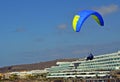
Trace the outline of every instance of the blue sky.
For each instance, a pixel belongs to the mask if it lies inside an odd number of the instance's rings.
[[[52,60],[62,58],[76,58],[85,57],[87,56],[89,52],[91,52],[95,55],[99,55],[101,54],[115,52],[119,50],[120,50],[120,0],[91,0],[93,1],[87,0],[1,0],[0,3],[0,57],[0,67],[5,66],[7,66],[19,64],[34,63],[44,61]],[[75,14],[79,11],[83,10],[86,9],[90,9],[95,10],[102,14],[105,24],[104,28],[100,26],[90,17],[85,21],[80,32],[78,33],[74,32],[72,28],[72,20]]]

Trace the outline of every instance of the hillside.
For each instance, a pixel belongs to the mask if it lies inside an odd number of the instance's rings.
[[[43,62],[30,64],[26,64],[18,65],[8,66],[0,68],[0,73],[8,72],[17,71],[26,71],[24,70],[28,71],[31,70],[35,70],[40,69],[40,70],[45,68],[49,68],[49,67],[57,65],[56,64],[56,62],[61,61],[61,62],[64,61],[62,62],[68,61],[68,62],[77,60],[77,58],[72,58],[74,59],[58,59],[51,61]]]

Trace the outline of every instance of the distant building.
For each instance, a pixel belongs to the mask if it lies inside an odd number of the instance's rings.
[[[97,56],[93,56],[95,57],[91,60],[82,59],[71,62],[57,62],[57,65],[59,66],[52,66],[52,67],[48,69],[47,67],[47,69],[49,73],[47,77],[49,78],[60,77],[78,77],[82,78],[97,77],[109,77],[110,75],[110,71],[117,70],[119,70],[120,68],[120,51],[117,52],[108,54],[106,54]]]
[[[2,77],[4,78],[2,79],[10,79],[11,75],[15,75],[19,77],[18,78],[22,79],[26,79],[28,75],[30,75],[34,76],[34,75],[47,73],[47,71],[45,70],[33,70],[29,71],[25,71],[17,72],[12,72],[4,73]]]

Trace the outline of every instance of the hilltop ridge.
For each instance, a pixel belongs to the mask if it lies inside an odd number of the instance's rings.
[[[1,67],[0,69],[0,73],[10,72],[17,71],[24,71],[35,70],[39,70],[37,69],[41,70],[45,68],[50,68],[52,66],[56,66],[56,62],[69,62],[77,60],[79,58],[72,58],[70,59],[58,59],[44,62],[35,63],[31,64],[26,64],[16,65]]]

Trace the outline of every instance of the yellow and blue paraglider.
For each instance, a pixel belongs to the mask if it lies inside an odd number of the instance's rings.
[[[82,25],[87,18],[92,15],[93,19],[95,19],[98,24],[102,26],[104,26],[104,22],[102,17],[98,12],[91,10],[85,10],[78,12],[78,14],[74,16],[72,24],[73,28],[73,29],[75,32],[79,32],[81,28]]]

